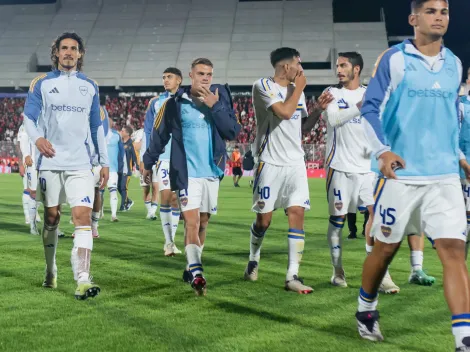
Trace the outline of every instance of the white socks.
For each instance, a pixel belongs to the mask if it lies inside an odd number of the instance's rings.
[[[171,232],[172,242],[175,242],[175,237],[179,223],[180,219],[180,210],[177,208],[172,208],[172,230]]]
[[[98,228],[98,224],[100,215],[100,212],[96,212],[92,211],[92,218],[91,216],[92,222],[92,228],[96,229]]]
[[[30,227],[31,229],[35,229],[36,227],[36,223],[37,205],[36,200],[30,196],[29,203],[29,211]]]
[[[260,251],[261,247],[265,234],[265,232],[263,232],[255,228],[255,223],[253,223],[251,227],[250,248],[250,252],[249,261],[254,261],[259,262],[260,258]]]
[[[118,201],[117,190],[114,188],[109,190],[110,192],[110,205],[111,209],[112,217],[116,217],[117,215]]]
[[[415,271],[422,270],[423,264],[423,252],[421,251],[411,251],[410,258],[410,260],[412,271]]]
[[[202,274],[203,272],[202,261],[201,262],[202,252],[202,248],[198,246],[195,244],[189,244],[185,246],[185,251],[187,258],[188,266],[189,270],[193,275],[194,276],[198,274]]]
[[[286,277],[287,281],[293,280],[294,276],[298,276],[298,272],[304,249],[305,239],[305,234],[303,230],[293,229],[288,229],[288,269]]]
[[[149,201],[145,201],[145,207],[147,211],[147,214],[150,214],[151,210],[151,202]]]
[[[164,235],[165,237],[165,245],[169,244],[169,243],[173,242],[172,235],[172,216],[171,209],[170,205],[165,205],[161,204],[160,207],[160,218]]]
[[[56,251],[58,240],[57,225],[52,226],[44,223],[43,237],[43,241],[46,263],[46,268],[47,272],[53,273],[56,269]]]
[[[30,221],[29,211],[30,197],[30,193],[27,191],[23,191],[22,200],[23,207],[25,219],[26,223]]]
[[[330,216],[327,236],[328,242],[330,249],[331,261],[333,266],[335,270],[342,270],[342,229],[344,225],[344,218],[337,216]]]

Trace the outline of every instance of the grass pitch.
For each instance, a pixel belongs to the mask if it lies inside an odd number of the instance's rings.
[[[105,201],[106,218],[100,221],[100,239],[95,241],[92,259],[92,274],[102,290],[97,298],[78,302],[74,298],[75,285],[70,264],[73,226],[69,224],[69,208],[64,208],[61,225],[67,237],[59,240],[57,257],[58,271],[58,290],[41,288],[45,264],[41,237],[29,235],[29,227],[25,225],[21,201],[22,183],[19,175],[0,175],[0,296],[0,351],[271,351],[418,351],[453,351],[450,316],[443,294],[441,267],[436,255],[426,242],[425,269],[438,279],[433,287],[422,287],[408,284],[409,266],[409,251],[405,243],[391,266],[391,275],[402,291],[396,296],[380,296],[381,327],[386,341],[379,344],[361,340],[358,336],[354,319],[365,251],[365,239],[348,241],[344,230],[343,258],[349,286],[345,289],[332,287],[329,282],[332,271],[326,237],[328,222],[327,207],[323,180],[310,180],[310,195],[312,210],[307,213],[305,222],[306,244],[300,274],[315,290],[312,295],[301,295],[283,291],[287,261],[287,219],[281,210],[276,213],[262,247],[258,282],[246,282],[242,280],[249,253],[249,229],[255,215],[250,211],[251,193],[247,179],[242,179],[241,188],[234,188],[229,177],[222,182],[219,195],[219,214],[211,219],[203,257],[208,292],[206,297],[196,297],[190,287],[181,280],[186,258],[182,255],[170,259],[163,256],[163,237],[160,221],[145,221],[145,212],[137,179],[132,179],[130,195],[137,203],[130,212],[119,213],[120,223],[110,223],[108,192]],[[177,246],[184,250],[182,221],[176,237]]]

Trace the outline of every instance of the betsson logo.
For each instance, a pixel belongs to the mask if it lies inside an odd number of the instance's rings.
[[[75,112],[81,113],[86,112],[87,109],[83,107],[66,105],[55,105],[53,104],[51,105],[52,111]]]
[[[438,89],[428,89],[420,90],[408,89],[408,97],[413,98],[417,97],[424,98],[436,98],[451,99],[455,99],[455,93],[451,91],[449,91]]]

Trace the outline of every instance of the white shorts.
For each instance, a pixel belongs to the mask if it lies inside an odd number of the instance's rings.
[[[404,235],[424,233],[429,238],[433,240],[443,238],[458,239],[466,241],[466,221],[465,206],[459,179],[448,179],[426,185],[416,185],[406,184],[393,180],[380,178],[374,191],[376,202],[374,209],[374,218],[372,228],[372,236],[385,243],[397,243],[401,241]]]
[[[208,179],[204,178],[188,178],[188,189],[177,191],[179,205],[182,212],[183,212],[195,209],[199,209],[201,213],[209,213],[213,215],[217,214],[218,193],[220,181],[218,178],[212,178]]]
[[[118,187],[118,173],[116,172],[110,172],[109,175],[109,177],[107,185],[108,189],[112,189],[113,188],[117,189]]]
[[[102,167],[99,165],[97,166],[93,166],[92,171],[94,178],[94,182],[95,188],[99,188],[100,186],[100,172]]]
[[[81,170],[77,171],[39,171],[39,189],[37,193],[37,199],[42,201],[45,207],[53,207],[67,202],[71,208],[78,206],[82,206],[92,208],[94,200],[94,177],[91,170]]]
[[[376,173],[357,174],[359,173],[348,173],[329,168],[327,172],[327,178],[326,182],[327,192],[327,198],[329,206],[329,214],[332,216],[342,216],[348,213],[356,213],[358,208],[370,206],[374,204],[373,191],[374,181],[376,177]]]
[[[155,164],[152,168],[152,183],[158,183],[158,177],[156,165]],[[150,185],[146,183],[141,173],[140,178],[140,186],[143,187],[149,187]]]
[[[304,164],[295,166],[279,166],[261,162],[257,165],[253,187],[253,201],[252,210],[257,213],[268,213],[280,208],[285,209],[295,206],[303,207],[305,209],[310,209],[309,190],[306,168]]]
[[[29,167],[27,167],[26,172],[27,184],[27,188],[28,188],[33,191],[36,191],[37,187],[37,185],[38,177],[36,168],[33,166]]]
[[[23,188],[24,190],[28,189],[28,180],[26,172],[26,171],[25,169],[25,173],[23,177],[22,176]]]
[[[169,173],[170,165],[169,160],[164,160],[160,161],[157,167],[158,181],[159,187],[159,191],[167,190],[171,190],[170,180]]]
[[[470,181],[469,183],[467,179],[461,179],[461,184],[464,197],[464,199],[466,206],[466,211],[469,212],[470,212]]]

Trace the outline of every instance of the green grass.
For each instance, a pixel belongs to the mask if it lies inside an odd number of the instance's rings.
[[[72,243],[68,208],[64,209],[61,227],[68,237],[60,239],[57,257],[59,272],[57,291],[41,288],[45,264],[41,238],[30,234],[24,222],[21,200],[22,184],[18,175],[1,175],[0,180],[0,289],[0,351],[290,351],[453,351],[449,312],[443,296],[442,269],[435,254],[426,243],[425,268],[439,279],[433,287],[420,287],[407,284],[409,269],[409,252],[405,245],[392,264],[391,272],[395,282],[401,286],[400,295],[380,297],[381,325],[386,341],[378,345],[358,338],[354,317],[365,251],[363,239],[344,242],[344,260],[349,286],[346,290],[329,285],[331,270],[328,245],[326,241],[327,209],[324,191],[324,180],[310,180],[312,210],[305,215],[306,245],[300,275],[316,289],[313,294],[304,296],[283,291],[287,258],[287,219],[282,212],[277,212],[263,244],[258,282],[244,282],[242,278],[249,252],[249,228],[255,216],[250,210],[251,194],[246,179],[241,182],[242,188],[234,189],[229,179],[224,179],[219,192],[219,215],[211,219],[203,257],[205,275],[208,281],[207,297],[196,297],[188,285],[180,280],[186,257],[165,258],[162,251],[163,237],[160,221],[152,222],[144,219],[145,213],[137,178],[131,181],[131,194],[136,203],[131,212],[119,214],[121,222],[114,224],[109,221],[108,193],[105,200],[107,215],[100,223],[100,239],[95,241],[92,259],[92,275],[103,290],[97,298],[78,302],[73,297],[75,286],[69,260]],[[177,246],[183,250],[182,222],[177,234]]]

